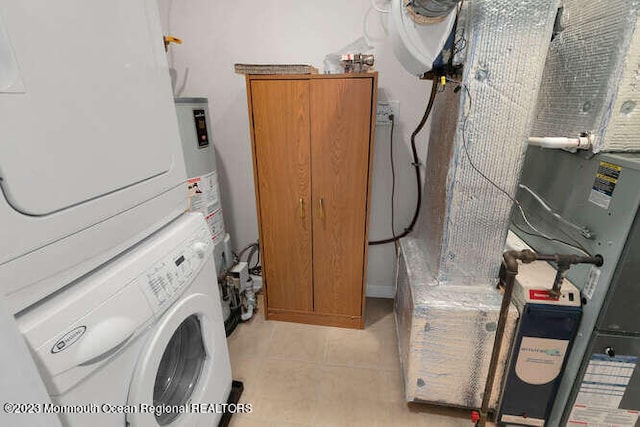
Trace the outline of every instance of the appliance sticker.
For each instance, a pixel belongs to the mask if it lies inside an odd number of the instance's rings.
[[[531,300],[552,301],[557,301],[557,298],[550,297],[549,290],[543,289],[537,289],[539,290],[534,289],[530,289],[529,292],[529,299]]]
[[[220,208],[211,213],[205,217],[205,219],[211,231],[214,244],[220,243],[224,238],[224,225],[222,213],[222,209]]]
[[[638,420],[639,410],[620,409],[620,404],[627,389],[629,382],[638,362],[638,357],[620,355],[612,357],[605,354],[593,354],[589,363],[567,425],[576,426],[605,426],[633,427]]]
[[[619,179],[622,167],[608,162],[601,161],[597,171],[595,179],[588,200],[601,208],[608,209],[614,191]]]
[[[189,212],[201,212],[204,216],[210,228],[215,243],[224,238],[225,232],[221,206],[220,195],[217,177],[217,171],[204,175],[191,178],[187,180],[187,185],[189,201]]]
[[[597,287],[601,273],[600,268],[592,265],[589,271],[588,276],[587,282],[583,290],[583,292],[587,299],[591,300]]]
[[[634,411],[622,409],[612,409],[596,407],[591,407],[584,405],[575,404],[572,411],[566,426],[612,427],[634,427],[638,419],[639,411]]]
[[[532,337],[523,337],[520,346],[515,367],[515,371],[519,379],[529,384],[537,385],[546,384],[554,380],[559,374],[561,370],[569,341],[565,340],[551,339]]]
[[[189,211],[193,212],[197,212],[202,210],[205,205],[205,194],[202,190],[203,184],[201,176],[195,178],[187,179],[187,185],[189,201]]]
[[[501,417],[501,421],[504,423],[513,423],[519,425],[523,425],[540,427],[544,427],[545,423],[545,419],[532,418],[530,417],[516,416],[504,414]]]

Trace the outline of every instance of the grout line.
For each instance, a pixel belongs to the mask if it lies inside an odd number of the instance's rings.
[[[324,338],[323,353],[323,359],[322,357],[323,363],[324,363],[328,362],[329,352],[329,339],[330,331],[327,331]]]
[[[343,331],[343,328],[321,327],[326,330],[322,339],[322,356],[320,360],[311,360],[304,358],[273,356],[269,356],[270,349],[279,333],[285,334],[284,325],[289,323],[273,321],[273,325],[267,333],[263,335],[258,334],[258,339],[265,340],[263,352],[250,357],[256,360],[256,364],[253,376],[245,379],[245,381],[257,383],[264,364],[271,360],[286,362],[293,362],[315,367],[318,371],[320,377],[315,386],[315,398],[312,404],[314,409],[310,418],[311,426],[320,426],[320,401],[322,382],[327,368],[336,367],[360,370],[375,370],[383,374],[386,393],[378,399],[373,400],[393,405],[396,401],[391,392],[392,378],[403,373],[397,367],[381,363],[373,364],[355,365],[329,362],[330,334],[334,331]],[[361,331],[355,330],[345,332],[365,333],[371,329],[372,324],[365,330]],[[251,330],[257,328],[257,324],[252,324],[243,329]],[[380,342],[397,346],[397,339],[390,343],[385,340]],[[251,418],[257,421],[268,420],[264,418]],[[255,388],[256,392],[252,397],[256,398],[260,397]],[[262,319],[260,324],[270,322]],[[395,365],[401,364],[399,358]],[[278,422],[282,420],[269,420],[268,421]]]

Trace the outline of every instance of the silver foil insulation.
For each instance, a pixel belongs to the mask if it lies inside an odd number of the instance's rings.
[[[640,94],[640,35],[638,31],[640,4],[639,0],[565,0],[558,20],[545,65],[536,111],[536,117],[531,136],[555,136],[574,137],[583,132],[591,132],[597,137],[593,151],[640,151],[640,114],[639,110]]]
[[[533,121],[538,92],[559,2],[555,0],[470,0],[465,6],[462,20],[465,38],[463,87],[455,93],[455,83],[449,83],[437,97],[432,116],[422,211],[418,226],[411,237],[402,240],[398,276],[396,311],[399,342],[407,400],[416,400],[454,406],[475,407],[480,406],[502,297],[495,287],[508,228],[512,202],[500,189],[514,195]],[[512,307],[508,317],[507,330],[491,405],[495,408],[507,355],[518,312]]]
[[[405,390],[406,401],[425,401],[442,405],[476,408],[480,406],[485,385],[501,303],[501,295],[492,288],[483,286],[439,286],[426,265],[423,252],[419,248],[415,238],[402,239],[395,313]],[[516,309],[511,305],[490,406],[496,408],[509,351],[518,316]]]
[[[541,0],[524,2],[508,0],[472,0],[466,9],[466,55],[463,79],[466,88],[454,93],[454,84],[448,84],[444,92],[438,95],[432,120],[429,150],[427,158],[423,213],[415,236],[428,256],[428,262],[439,282],[454,285],[487,285],[496,279],[507,231],[512,202],[500,189],[514,196],[527,146],[525,142],[530,134],[540,82],[559,1]]]

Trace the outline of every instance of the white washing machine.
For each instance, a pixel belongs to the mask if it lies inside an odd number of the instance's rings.
[[[27,2],[0,0],[0,195],[0,288],[12,313],[17,313],[100,265],[154,232],[184,212],[188,203],[184,187],[186,175],[156,0],[117,0],[88,2],[80,0],[31,0]]]
[[[210,231],[201,213],[184,215],[154,235],[90,275],[81,279],[71,288],[33,307],[17,317],[18,324],[26,339],[54,404],[61,405],[59,416],[65,426],[141,426],[215,426],[221,416],[215,404],[226,404],[231,388],[231,371],[215,275]]]

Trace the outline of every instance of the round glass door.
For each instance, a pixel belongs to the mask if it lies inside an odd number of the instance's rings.
[[[181,323],[176,330],[164,351],[156,376],[153,395],[153,405],[182,405],[187,403],[190,398],[201,375],[206,357],[206,352],[204,346],[200,321],[196,315],[191,315]],[[156,414],[156,419],[159,425],[167,425],[180,415],[177,411],[168,411]]]

